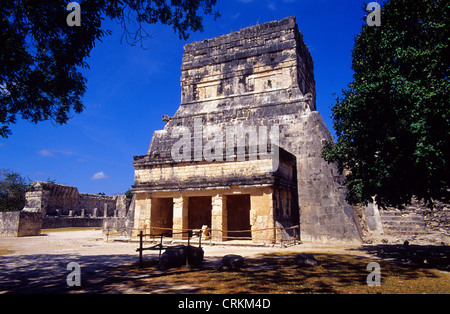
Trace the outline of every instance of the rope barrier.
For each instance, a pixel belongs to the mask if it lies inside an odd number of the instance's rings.
[[[205,238],[211,241],[214,236],[213,232],[221,234],[221,237],[226,239],[223,241],[232,240],[247,240],[256,242],[260,241],[265,243],[268,241],[275,241],[275,243],[280,242],[282,246],[284,242],[292,242],[296,243],[298,235],[299,227],[298,225],[290,227],[275,227],[247,230],[235,230],[213,229],[178,229],[157,227],[143,228],[129,228],[123,227],[111,232],[109,226],[106,231],[107,243],[110,236],[128,236],[130,239],[138,237],[140,232],[143,231],[145,238],[159,238],[162,234],[167,237],[191,232],[196,236],[204,234]],[[258,237],[258,233],[271,230],[280,231],[296,230],[290,239],[283,239],[283,235],[278,241],[276,235],[274,239],[269,239],[265,236]],[[236,233],[245,233],[251,232],[252,236],[248,237],[232,236],[228,234]],[[157,232],[160,231],[170,231],[166,233]],[[146,234],[147,229],[151,233]]]

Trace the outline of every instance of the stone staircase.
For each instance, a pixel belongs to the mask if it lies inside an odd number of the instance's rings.
[[[419,213],[406,211],[392,210],[385,211],[381,209],[380,213],[384,234],[394,236],[400,237],[405,236],[412,236],[430,234],[426,227],[426,223],[423,216]]]

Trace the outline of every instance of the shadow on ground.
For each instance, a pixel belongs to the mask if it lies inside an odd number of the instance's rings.
[[[302,268],[295,264],[295,252],[284,252],[276,254],[262,254],[247,260],[245,266],[241,271],[217,271],[221,259],[207,257],[200,268],[180,268],[163,271],[158,269],[158,256],[147,256],[143,268],[139,268],[134,255],[113,255],[81,256],[73,254],[59,255],[0,256],[0,291],[4,293],[47,293],[51,294],[80,293],[132,293],[181,294],[192,293],[227,294],[354,293],[406,293],[439,292],[450,293],[448,275],[437,270],[448,270],[449,247],[408,246],[376,245],[358,249],[378,258],[363,257],[337,254],[313,254],[321,262],[319,266]],[[366,268],[369,263],[375,261],[380,263],[382,271],[382,287],[377,290],[369,288],[366,281],[369,272]],[[68,287],[66,281],[68,274],[67,265],[72,262],[80,263],[81,269],[81,287]]]
[[[436,269],[446,271],[450,271],[450,247],[444,245],[440,246],[432,245],[395,245],[382,244],[378,245],[363,246],[356,251],[362,251],[376,257],[407,265],[414,265],[429,269]]]
[[[82,256],[74,254],[59,254],[57,255],[26,255],[22,256],[12,255],[8,255],[0,256],[0,293],[16,293],[20,294],[37,293],[69,293],[77,290],[82,291],[92,281],[94,282],[103,276],[108,268],[129,263],[134,260],[136,260],[136,256],[124,255],[110,255]],[[78,263],[81,269],[81,287],[68,287],[66,279],[73,269],[67,269],[68,264],[73,262]]]
[[[85,292],[96,293],[127,293],[132,292],[168,294],[172,293],[223,294],[288,294],[311,293],[383,293],[450,292],[448,285],[448,277],[442,278],[433,270],[417,267],[413,265],[401,265],[391,262],[377,261],[381,264],[382,272],[382,289],[372,289],[367,286],[367,266],[373,259],[347,255],[331,254],[314,254],[321,264],[316,267],[298,267],[295,262],[295,253],[283,253],[279,254],[266,254],[246,260],[246,266],[240,271],[220,271],[216,270],[220,263],[218,259],[207,259],[201,268],[181,268],[164,271],[157,270],[157,259],[149,260],[141,270],[135,263],[109,269],[103,281],[91,284]],[[430,286],[437,289],[432,291],[426,286],[425,282],[430,282]],[[442,288],[440,282],[446,278],[447,282]],[[421,286],[426,287],[420,291]]]

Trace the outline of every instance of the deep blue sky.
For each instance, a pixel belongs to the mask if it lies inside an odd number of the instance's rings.
[[[105,25],[113,30],[113,34],[97,44],[88,61],[91,70],[84,70],[88,83],[84,100],[86,108],[82,114],[76,115],[65,126],[56,126],[49,122],[43,122],[36,125],[21,120],[12,127],[13,135],[6,139],[0,139],[0,168],[8,168],[34,180],[54,180],[58,183],[76,186],[81,192],[114,194],[123,193],[131,187],[134,177],[133,156],[146,154],[154,131],[163,128],[165,123],[161,121],[162,115],[173,115],[179,106],[181,93],[180,82],[183,46],[188,43],[218,36],[250,26],[295,15],[300,30],[315,62],[315,74],[318,108],[333,135],[330,106],[334,104],[335,94],[339,95],[352,79],[351,56],[355,35],[359,34],[364,21],[363,1],[355,0],[336,1],[330,0],[219,0],[217,7],[223,16],[216,21],[207,17],[204,33],[193,33],[187,42],[180,40],[170,27],[157,24],[145,28],[153,37],[144,43],[146,49],[119,43],[122,31],[116,23],[106,20]]]

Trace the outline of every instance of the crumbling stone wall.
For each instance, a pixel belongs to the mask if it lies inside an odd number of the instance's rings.
[[[135,204],[135,196],[130,200],[126,198],[126,208],[120,208],[123,206],[121,205],[118,206],[118,213],[119,213],[118,217],[113,217],[103,218],[102,226],[104,233],[109,232],[120,232],[124,235],[132,235],[134,228]],[[125,214],[123,213],[125,209]],[[122,204],[122,202],[119,203]]]
[[[418,235],[424,237],[428,235],[430,239],[438,243],[442,242],[447,243],[450,241],[450,205],[437,201],[434,204],[433,209],[426,206],[423,200],[420,200],[414,197],[412,200],[411,204],[401,209],[390,207],[384,210],[380,209],[383,225],[384,233],[399,237],[411,235]]]
[[[109,196],[80,193],[76,187],[69,186],[45,182],[35,181],[28,189],[26,193],[26,202],[24,211],[29,212],[39,212],[43,215],[52,216],[69,216],[100,217],[110,217],[119,215],[118,208],[124,217],[128,206],[127,201],[125,196]]]
[[[130,201],[125,195],[110,196],[79,193],[76,187],[69,186],[45,182],[36,181],[31,184],[26,193],[26,203],[24,208],[21,212],[18,224],[14,219],[11,223],[3,222],[0,226],[0,233],[9,234],[13,236],[18,232],[9,232],[20,225],[20,234],[36,235],[40,234],[40,227],[50,229],[72,227],[101,227],[105,224],[104,220],[109,219],[106,225],[117,226],[125,226],[132,227],[127,221],[129,215]],[[35,222],[31,221],[35,218]],[[22,231],[26,229],[30,231]]]
[[[119,215],[116,213],[119,196],[110,196],[80,193],[79,196],[76,207],[77,207],[76,214],[80,216],[82,208],[86,210],[86,215],[90,216],[94,216],[94,209],[97,209],[96,217],[110,217]],[[122,200],[125,200],[125,195]],[[106,214],[104,213],[106,208]]]
[[[422,243],[427,244],[432,243],[441,244],[443,243],[448,244],[450,240],[450,208],[448,204],[436,201],[433,208],[427,207],[423,201],[414,197],[411,204],[401,208],[390,207],[383,209],[372,203],[367,206],[355,206],[358,213],[360,224],[362,229],[364,242],[369,243],[380,241],[387,243],[401,243],[406,240],[413,241],[413,243]]]

